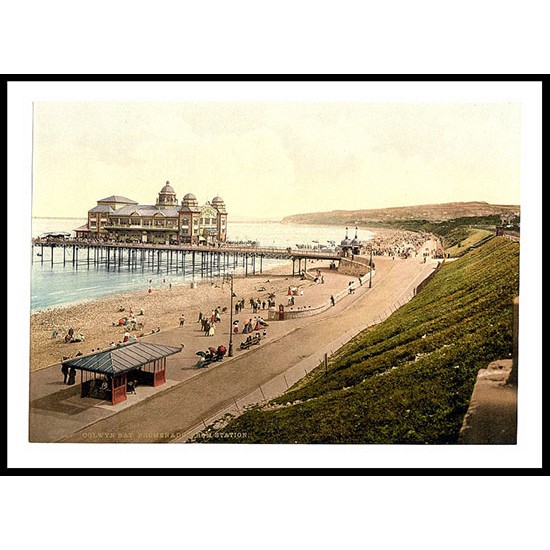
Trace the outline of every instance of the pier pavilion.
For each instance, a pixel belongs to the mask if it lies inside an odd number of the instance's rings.
[[[340,242],[339,248],[342,252],[342,256],[347,257],[361,254],[364,247],[363,243],[358,239],[358,229],[359,228],[355,227],[355,237],[350,240],[348,236],[348,227],[346,227],[346,231],[345,238]]]
[[[90,239],[132,243],[176,244],[213,244],[225,242],[227,233],[227,211],[223,199],[218,196],[200,206],[194,194],[186,193],[180,206],[175,191],[168,181],[159,192],[155,205],[140,205],[135,201],[124,196],[114,195],[98,200],[97,205],[89,210],[87,223],[75,230],[77,239],[82,240]]]

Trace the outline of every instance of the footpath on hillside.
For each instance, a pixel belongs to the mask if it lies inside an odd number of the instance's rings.
[[[423,262],[421,258],[394,259],[379,256],[376,260],[376,273],[371,289],[365,284],[320,315],[282,321],[271,321],[261,345],[247,351],[240,351],[239,345],[246,335],[234,335],[234,356],[204,369],[195,369],[196,352],[214,344],[227,343],[229,336],[229,313],[224,314],[214,337],[205,337],[196,320],[189,320],[183,327],[148,336],[147,341],[179,346],[184,343],[183,351],[169,358],[167,362],[167,384],[155,388],[139,387],[137,393],[129,395],[127,401],[115,406],[89,398],[80,398],[80,386],[63,386],[59,369],[54,367],[32,373],[30,421],[30,440],[39,442],[54,441],[79,442],[163,442],[177,440],[194,428],[255,391],[262,399],[262,387],[304,360],[311,357],[316,361],[320,349],[326,344],[338,341],[342,336],[342,343],[348,340],[350,331],[357,331],[384,318],[401,302],[411,297],[415,287],[433,271],[437,261]],[[325,281],[322,285],[289,277],[289,286],[298,286],[304,290],[303,301],[295,304],[304,307],[319,305],[338,290],[346,287],[351,278],[326,269],[323,273]],[[242,322],[246,316],[255,317],[251,309],[247,308],[238,318]]]

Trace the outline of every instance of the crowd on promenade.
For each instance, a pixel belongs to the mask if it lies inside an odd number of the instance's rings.
[[[370,242],[372,246],[372,254],[378,256],[399,257],[404,258],[411,257],[415,257],[425,252],[422,248],[425,242],[433,236],[425,232],[416,232],[405,230],[396,230],[385,233],[379,236],[375,236]],[[435,254],[435,250],[429,250],[430,255]]]

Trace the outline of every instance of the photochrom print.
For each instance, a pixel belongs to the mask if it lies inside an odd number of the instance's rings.
[[[35,101],[33,108],[29,441],[33,443],[294,444],[512,445],[517,444],[518,328],[520,228],[521,105],[513,102],[253,101]]]

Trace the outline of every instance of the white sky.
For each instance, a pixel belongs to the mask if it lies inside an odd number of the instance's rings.
[[[143,204],[153,204],[167,179],[175,189],[179,202],[188,191],[194,193],[201,204],[219,194],[224,198],[230,216],[277,219],[289,214],[340,209],[362,209],[475,200],[498,204],[520,204],[520,168],[521,106],[517,103],[417,103],[388,103],[349,101],[233,102],[39,101],[34,104],[33,216],[84,217],[97,200],[113,194],[126,196]]]

